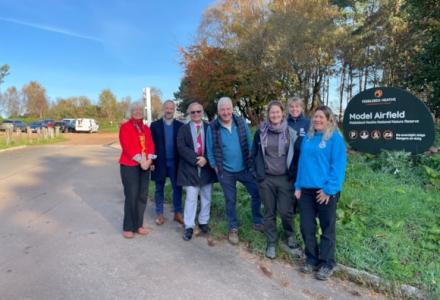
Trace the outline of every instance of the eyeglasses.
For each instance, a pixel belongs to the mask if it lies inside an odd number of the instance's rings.
[[[190,114],[192,114],[192,115],[197,113],[198,114],[202,113],[202,111],[200,110],[196,110],[198,111],[191,111]]]

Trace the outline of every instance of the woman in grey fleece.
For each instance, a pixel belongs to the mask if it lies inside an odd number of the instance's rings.
[[[280,215],[285,235],[287,239],[287,245],[291,248],[296,247],[294,234],[292,226],[293,208],[292,204],[293,198],[293,186],[290,184],[295,172],[294,167],[294,147],[297,140],[297,134],[295,130],[288,126],[284,113],[284,107],[282,103],[278,101],[273,101],[268,104],[267,113],[267,119],[255,133],[253,147],[252,146],[253,171],[258,183],[259,192],[264,206],[264,226],[267,242],[266,256],[272,259],[276,257],[277,230],[276,221],[277,211]]]

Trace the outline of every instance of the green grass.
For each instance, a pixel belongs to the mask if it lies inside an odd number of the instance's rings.
[[[119,130],[119,124],[116,122],[115,122],[112,124],[111,124],[108,122],[99,122],[99,131],[102,132],[107,132],[111,133],[118,132]]]
[[[65,141],[65,139],[63,135],[58,136],[53,139],[49,139],[43,140],[42,138],[38,138],[36,135],[32,135],[32,138],[30,142],[25,134],[21,138],[13,137],[10,144],[6,146],[6,140],[5,136],[0,136],[0,150],[21,146],[28,145],[26,146],[36,145],[40,145],[51,144],[63,141]]]
[[[337,261],[345,265],[370,272],[392,282],[410,284],[440,296],[440,256],[438,255],[440,246],[440,186],[440,156],[427,157],[421,156],[414,157],[398,152],[389,152],[378,156],[355,154],[349,156],[345,185],[337,210]],[[240,239],[247,244],[252,252],[262,255],[265,251],[266,241],[264,234],[253,231],[250,207],[250,198],[242,185],[238,185],[237,214],[241,224],[239,231]],[[214,187],[210,224],[214,238],[223,239],[227,237],[228,228],[224,213],[224,199],[220,186],[216,183]],[[302,242],[299,232],[298,217],[294,217],[298,240]],[[166,199],[169,203],[171,197],[170,184],[166,186]],[[154,195],[154,183],[149,190],[152,199]],[[278,219],[279,236],[282,237],[282,229]],[[284,257],[281,253],[277,257]]]

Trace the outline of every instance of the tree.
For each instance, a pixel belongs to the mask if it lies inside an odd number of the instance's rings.
[[[179,90],[175,95],[176,98],[182,100],[179,107],[180,111],[185,112],[189,104],[194,101],[201,103],[209,119],[212,119],[216,113],[216,100],[223,96],[229,96],[233,99],[237,100],[238,80],[237,61],[228,50],[214,47],[210,47],[205,43],[189,47],[187,50],[182,49],[181,52],[183,56],[183,64],[185,68],[185,75],[180,84]]]
[[[35,81],[31,81],[30,83],[26,85],[22,88],[22,92],[26,106],[26,112],[28,116],[35,117],[43,118],[47,112],[49,107],[45,89],[42,85]]]
[[[420,52],[412,57],[412,61],[418,68],[411,74],[413,75],[409,80],[410,85],[427,103],[432,112],[435,114],[436,118],[440,118],[440,2],[435,0],[408,0],[405,8],[408,13],[408,18],[411,22],[412,26],[412,30],[418,32],[421,39],[421,43]]]
[[[12,117],[16,117],[20,116],[23,112],[24,109],[23,104],[22,98],[20,94],[15,87],[9,87],[6,91],[2,96],[2,101],[4,106],[3,111],[7,116]]]
[[[154,120],[159,118],[162,114],[162,93],[160,89],[154,87],[152,88],[151,89],[151,101],[152,115],[152,119]]]
[[[111,91],[110,89],[104,89],[99,96],[99,101],[98,105],[100,112],[101,117],[105,119],[106,121],[111,122],[115,121],[115,111],[117,106],[117,102],[116,97]]]
[[[8,74],[9,76],[9,65],[5,64],[0,67],[0,86],[4,81],[4,76],[5,78]]]

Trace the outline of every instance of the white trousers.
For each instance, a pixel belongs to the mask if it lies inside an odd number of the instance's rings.
[[[201,206],[198,219],[199,224],[208,224],[209,219],[210,215],[210,211],[212,191],[212,184],[208,184],[203,186],[188,186],[184,187],[186,190],[186,196],[184,210],[184,222],[185,228],[195,228],[195,219],[197,210],[198,196],[200,192]]]

